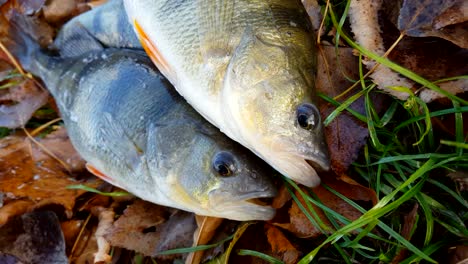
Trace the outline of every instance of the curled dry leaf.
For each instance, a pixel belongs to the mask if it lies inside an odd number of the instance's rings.
[[[205,216],[195,215],[196,222],[198,227],[194,233],[194,237],[193,246],[208,244],[215,234],[216,230],[220,226],[224,219],[220,218]],[[200,263],[203,256],[204,251],[197,251],[189,254],[186,260],[186,264],[196,264]]]
[[[43,153],[44,151],[25,137],[15,136],[11,136],[0,140],[0,191],[6,193],[8,197],[28,199],[35,202],[36,206],[48,204],[59,204],[63,206],[68,216],[70,216],[77,197],[86,191],[80,190],[70,190],[65,188],[69,185],[83,183],[78,181],[69,175],[58,161]],[[54,140],[55,134],[53,133],[48,135],[44,141],[40,141],[47,150],[50,147],[53,149],[64,149],[69,148],[68,153],[72,153],[74,151],[71,144],[68,140]],[[86,181],[86,184],[90,186],[96,186],[99,181],[93,178]],[[50,146],[56,143],[55,147]]]
[[[317,0],[302,0],[302,3],[304,6],[311,22],[313,28],[316,32],[318,31],[323,17],[321,13],[321,8],[318,3]]]
[[[354,32],[356,42],[365,48],[381,56],[385,54],[384,42],[380,34],[380,28],[378,18],[378,13],[381,8],[382,0],[360,0],[362,1],[352,0],[350,4],[349,13],[352,31]],[[398,86],[413,88],[413,83],[390,69],[380,64],[370,76],[379,88],[396,97],[402,100],[408,98],[409,94],[389,89],[389,87]],[[363,62],[369,70],[373,69],[377,64],[375,61],[364,58]]]
[[[298,260],[301,254],[301,252],[297,250],[280,230],[274,226],[270,225],[266,225],[266,233],[268,241],[271,246],[273,253],[281,258],[284,263],[289,264],[297,263]]]
[[[111,247],[110,245],[104,237],[107,233],[111,230],[114,219],[115,214],[113,210],[108,208],[99,208],[98,218],[99,220],[98,226],[95,233],[96,240],[97,242],[98,250],[95,255],[94,259],[94,263],[108,263],[113,259],[109,254]]]

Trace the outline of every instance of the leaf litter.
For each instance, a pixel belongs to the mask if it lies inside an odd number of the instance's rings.
[[[332,172],[322,176],[326,185],[312,189],[301,187],[300,191],[284,184],[280,188],[280,195],[273,200],[273,206],[279,210],[277,216],[269,222],[256,224],[246,223],[238,225],[233,222],[199,216],[181,211],[152,204],[130,197],[104,197],[78,189],[70,190],[66,186],[83,183],[109,191],[109,186],[103,188],[99,181],[89,178],[84,170],[84,162],[73,149],[63,129],[55,132],[40,141],[44,146],[67,164],[72,172],[73,176],[59,162],[18,132],[13,135],[0,140],[0,229],[5,228],[16,219],[36,214],[37,210],[54,209],[52,214],[58,216],[66,247],[66,252],[71,262],[78,263],[121,261],[133,259],[141,254],[154,257],[163,263],[170,263],[178,259],[188,259],[188,263],[199,263],[207,260],[211,263],[246,260],[251,263],[263,263],[261,252],[274,257],[269,260],[295,264],[303,254],[310,250],[310,243],[320,243],[324,234],[329,234],[345,223],[332,222],[323,208],[336,212],[351,221],[359,218],[362,213],[323,186],[327,186],[369,209],[379,201],[374,191],[358,183],[347,175],[348,169],[358,157],[369,135],[367,124],[358,119],[355,113],[365,115],[364,99],[358,99],[346,110],[333,119],[326,128],[327,141],[332,157]],[[350,48],[332,46],[325,44],[320,47],[318,78],[317,85],[325,100],[319,105],[323,117],[327,116],[335,110],[337,105],[345,101],[349,88],[359,77],[359,60]],[[399,22],[392,25],[408,35],[416,37],[435,36],[447,39],[462,47],[465,40],[460,32],[460,25],[466,24],[466,17],[456,8],[460,1],[427,16],[428,9],[419,7],[422,20],[414,20],[416,13],[407,11],[415,4],[404,0],[401,9],[395,11]],[[51,43],[56,29],[72,17],[102,3],[102,1],[10,1],[0,2],[0,7],[3,15],[13,8],[36,18],[38,27],[27,29],[45,46]],[[0,90],[0,107],[9,107],[10,115],[0,115],[0,121],[5,117],[10,125],[1,123],[0,126],[15,128],[23,127],[37,109],[47,101],[47,93],[29,79],[2,78],[0,85],[12,80],[19,82]],[[379,25],[378,15],[382,8],[379,4],[362,1],[351,1],[351,26],[358,43],[382,56],[400,33],[393,31]],[[407,41],[410,37],[405,38],[388,54],[389,58],[433,81],[443,77],[466,74],[466,67],[452,66],[463,60],[458,54],[459,49],[451,46],[453,53],[447,58],[447,52],[432,60],[434,64],[445,56],[444,64],[432,72],[423,72],[428,69],[423,51],[419,57],[413,54],[422,46],[417,40]],[[405,86],[416,91],[419,87],[412,82],[367,58],[363,58],[363,62],[372,73],[371,77],[380,87]],[[219,245],[211,256],[198,252],[166,255],[159,253],[176,248],[187,248],[219,241],[218,236],[221,232],[234,233],[234,238],[224,247]],[[466,79],[442,82],[438,85],[448,87],[453,94],[466,91]],[[0,53],[1,67],[0,76],[8,76],[14,69],[6,55]],[[376,105],[385,110],[386,97],[379,93],[373,93]],[[318,14],[318,4],[314,1],[304,1],[309,14]],[[426,89],[419,94],[427,102],[441,96]],[[414,211],[406,216],[409,222],[402,235],[407,236],[415,217]],[[0,40],[8,42],[7,27],[1,26]],[[14,258],[6,251],[0,247],[0,258]],[[403,99],[408,95],[385,89],[389,93]],[[462,189],[466,187],[465,177],[458,177]],[[310,194],[314,203],[303,197],[302,193]],[[316,17],[313,21],[316,31],[319,21]],[[49,205],[60,205],[63,209],[54,208]],[[0,15],[0,22],[5,24],[5,18]],[[320,224],[312,225],[311,217]],[[448,45],[442,42],[440,50]],[[30,108],[20,108],[22,103]],[[238,228],[225,228],[234,225]],[[455,251],[459,254],[460,246]]]

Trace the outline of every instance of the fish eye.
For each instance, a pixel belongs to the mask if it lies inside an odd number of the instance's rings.
[[[234,173],[236,169],[235,164],[235,160],[232,154],[228,152],[224,151],[223,151],[216,153],[212,161],[213,168],[219,176],[224,177],[230,176]]]
[[[308,130],[312,130],[316,128],[318,125],[320,121],[320,115],[318,109],[313,105],[309,103],[304,103],[300,105],[299,105],[296,110],[296,120],[298,125],[304,129]]]

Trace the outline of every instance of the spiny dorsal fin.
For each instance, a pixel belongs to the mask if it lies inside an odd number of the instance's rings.
[[[104,48],[102,44],[82,25],[80,23],[76,23],[74,27],[69,27],[67,31],[62,34],[66,34],[66,37],[62,37],[63,41],[58,41],[54,44],[59,48],[61,57],[75,57],[87,53],[91,51],[98,51]]]

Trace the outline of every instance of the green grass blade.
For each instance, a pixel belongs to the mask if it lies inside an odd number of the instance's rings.
[[[342,105],[343,104],[326,95],[322,93],[318,93],[318,95],[320,98],[336,107],[338,107]],[[363,115],[352,109],[348,107],[348,108],[343,109],[345,110],[352,114],[354,117],[363,122],[367,122],[367,118]]]
[[[438,250],[447,244],[447,242],[445,241],[440,241],[436,243],[428,246],[423,249],[423,252],[428,255],[430,255]],[[401,264],[406,264],[415,263],[419,262],[422,258],[421,257],[417,255],[413,255],[400,263]]]
[[[357,99],[365,94],[365,90],[362,90],[350,97],[346,100],[338,107],[331,113],[328,116],[323,122],[324,125],[326,126],[330,124],[341,112],[349,108],[350,105]]]
[[[78,185],[69,185],[65,188],[68,189],[78,189],[98,194],[105,196],[116,197],[126,196],[131,195],[130,193],[126,192],[102,192],[96,189],[85,185],[80,184]]]
[[[273,264],[283,264],[284,262],[266,254],[257,251],[244,249],[240,249],[237,254],[243,256],[251,256],[256,257]]]
[[[467,209],[468,209],[468,202],[462,197],[449,188],[443,184],[437,181],[430,179],[428,179],[428,182],[438,187],[443,190],[449,194],[462,205]]]

